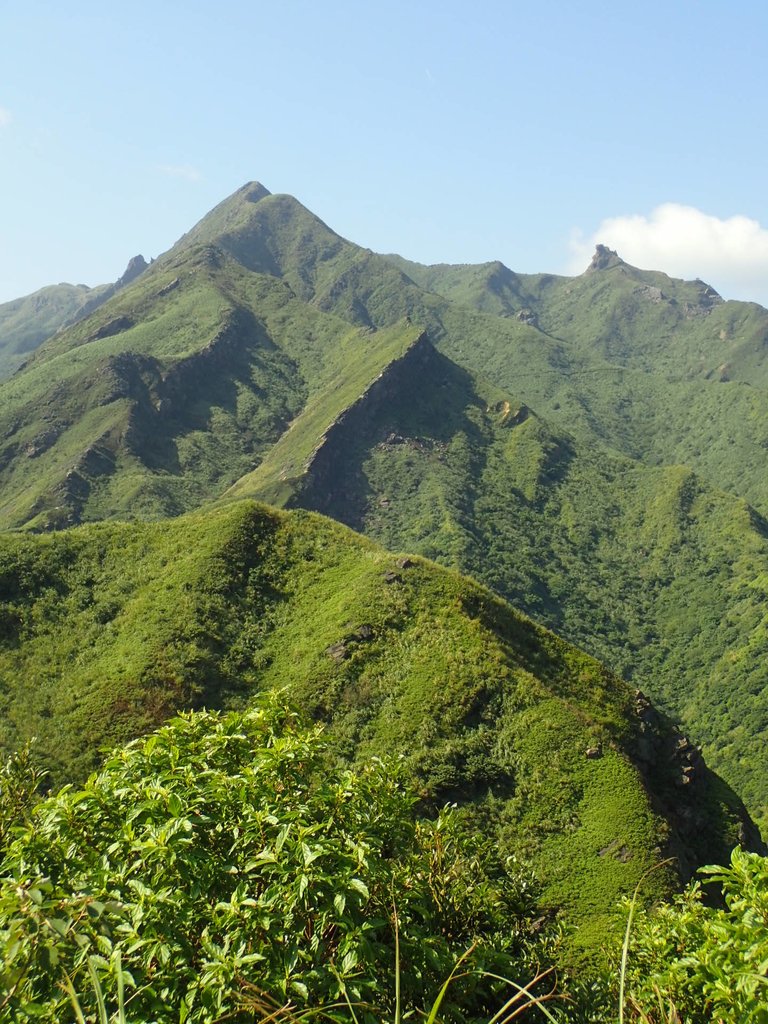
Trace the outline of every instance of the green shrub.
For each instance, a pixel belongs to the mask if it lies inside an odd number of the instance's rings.
[[[665,904],[652,911],[639,911],[630,952],[629,988],[631,1002],[641,1022],[681,1021],[690,1024],[717,1022],[740,1024],[768,1024],[768,859],[734,849],[730,867],[708,867],[702,872],[722,887],[723,906],[706,906],[699,882],[692,885],[674,904]]]
[[[0,763],[0,858],[11,841],[16,830],[27,823],[32,810],[39,797],[39,789],[46,774],[36,765],[32,755],[32,745],[28,744],[18,751],[9,755],[4,763]]]
[[[336,1006],[344,1016],[350,1000],[360,1021],[393,1019],[395,975],[399,978],[402,1008],[427,1009],[459,958],[475,940],[479,944],[441,1007],[442,1018],[469,1020],[486,1009],[496,984],[480,977],[481,968],[525,980],[536,972],[525,962],[524,916],[531,908],[524,883],[502,873],[493,881],[479,848],[460,836],[449,812],[432,821],[419,820],[398,766],[376,760],[354,772],[331,769],[318,732],[301,728],[296,717],[273,698],[261,707],[238,714],[191,713],[114,755],[81,791],[66,789],[41,803],[7,848],[0,885],[0,1022],[59,1021],[71,1018],[69,978],[86,1015],[94,1013],[97,992],[115,993],[119,971],[129,1021],[252,1021],[257,1006]],[[395,971],[395,912],[399,927],[399,970]]]

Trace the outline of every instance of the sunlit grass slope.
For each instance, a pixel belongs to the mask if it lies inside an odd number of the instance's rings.
[[[413,550],[475,576],[536,619],[586,649],[657,698],[686,725],[761,820],[768,820],[768,786],[760,752],[766,741],[768,697],[762,686],[762,652],[766,634],[764,579],[768,578],[768,526],[745,502],[712,487],[686,467],[644,467],[615,453],[596,453],[575,438],[557,434],[520,401],[458,367],[421,340],[418,363],[392,364],[374,389],[351,406],[333,429],[302,415],[259,468],[228,493],[320,510],[391,547]]]
[[[2,744],[10,749],[37,735],[37,757],[51,766],[55,783],[85,776],[104,748],[149,730],[181,708],[241,706],[262,689],[280,687],[311,717],[326,721],[340,755],[403,754],[427,801],[459,800],[473,826],[483,828],[506,852],[531,858],[545,885],[544,906],[563,907],[580,928],[577,946],[597,943],[621,893],[631,890],[642,873],[668,849],[680,856],[683,868],[724,855],[745,828],[738,800],[702,766],[693,785],[682,787],[674,750],[679,737],[657,716],[642,729],[630,690],[593,659],[537,626],[477,584],[425,561],[405,562],[329,520],[305,512],[283,513],[244,501],[219,511],[153,524],[98,524],[44,536],[7,535],[0,539]]]

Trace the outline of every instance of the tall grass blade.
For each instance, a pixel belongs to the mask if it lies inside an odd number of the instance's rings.
[[[109,1024],[109,1020],[108,1016],[102,987],[97,973],[92,958],[88,959],[88,968],[92,983],[97,1004],[100,1024]]]
[[[116,962],[116,970],[118,1001],[118,1024],[126,1024],[125,1007],[124,978],[121,954],[120,950],[118,949],[115,956]]]
[[[632,926],[636,905],[640,882],[638,884],[633,895],[629,910],[622,949],[620,965],[619,1004],[619,1024],[624,1024],[625,1014],[624,1016],[625,996],[626,972]]]
[[[446,981],[443,984],[434,1001],[427,1019],[426,1024],[434,1024],[440,1007],[450,984],[456,977],[460,967],[476,948],[476,942],[458,959]]]
[[[394,915],[393,920],[394,928],[395,950],[395,1013],[394,1024],[401,1024],[401,978],[399,932],[399,922],[396,903],[393,902],[393,909]]]
[[[65,980],[64,986],[69,996],[78,1024],[86,1024],[86,1022],[76,991],[70,977],[65,970],[64,974]]]
[[[625,1018],[625,1002],[626,974],[632,926],[640,889],[647,877],[655,871],[674,862],[674,858],[666,858],[643,873],[636,886],[631,900],[625,933],[620,964],[619,995],[619,1024],[624,1024]]]
[[[506,1024],[521,1013],[534,1006],[538,1007],[548,1020],[555,1024],[560,1024],[543,1002],[554,997],[554,989],[545,996],[537,996],[530,989],[549,974],[552,969],[540,973],[526,985],[522,985],[508,978],[488,972],[483,972],[483,976],[504,982],[516,990],[515,994],[509,999],[491,1019],[487,1024]],[[524,996],[528,1000],[508,1013],[519,999]]]

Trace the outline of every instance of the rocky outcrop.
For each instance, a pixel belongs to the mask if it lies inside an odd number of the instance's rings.
[[[698,293],[695,302],[685,302],[683,309],[686,318],[690,319],[708,316],[715,307],[723,303],[722,297],[710,286],[697,278]]]
[[[368,624],[364,624],[340,640],[332,644],[326,648],[325,653],[330,659],[337,663],[340,663],[348,659],[354,652],[357,645],[370,641],[374,638],[375,632],[372,626]]]
[[[188,405],[191,397],[210,386],[210,381],[230,372],[232,368],[254,344],[271,344],[253,315],[240,308],[232,311],[210,342],[197,352],[176,361],[163,373],[157,388],[157,410],[164,416],[174,415],[184,406]]]
[[[636,290],[637,294],[651,302],[653,304],[658,304],[665,300],[666,297],[660,288],[653,286],[644,286]]]
[[[602,244],[597,244],[593,257],[586,271],[589,272],[600,271],[624,265],[624,261],[618,256],[617,252]]]
[[[108,358],[102,363],[89,383],[89,387],[99,405],[104,406],[125,398],[135,400],[146,399],[148,388],[160,381],[160,368],[158,362],[153,358],[130,352],[122,352]]]
[[[25,457],[30,458],[37,458],[50,448],[58,439],[66,428],[68,424],[62,421],[57,421],[38,434],[30,441],[26,444],[22,450]]]
[[[137,279],[150,265],[141,254],[131,258],[125,270],[118,280],[112,284],[94,289],[95,293],[77,310],[76,314],[62,325],[65,327],[81,321],[94,312],[125,287]]]
[[[113,318],[101,325],[90,335],[88,340],[97,340],[109,337],[125,332],[134,326],[134,321],[128,315],[123,315]]]
[[[119,290],[131,283],[143,273],[149,266],[143,255],[139,254],[130,259],[125,271],[115,283],[115,290]]]
[[[702,860],[701,848],[703,843],[711,843],[711,812],[718,803],[716,789],[724,784],[707,767],[700,748],[696,746],[672,723],[656,709],[642,690],[636,690],[632,706],[632,712],[636,727],[633,755],[658,811],[668,820],[671,830],[664,855],[676,858],[683,879],[691,877]],[[737,834],[732,837],[732,846],[738,842],[745,848],[763,853],[767,851],[759,832],[744,806],[740,805],[740,821]],[[730,854],[729,843],[724,840],[719,859],[725,864]]]

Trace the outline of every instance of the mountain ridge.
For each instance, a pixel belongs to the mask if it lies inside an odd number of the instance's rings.
[[[62,284],[45,287],[29,295],[0,305],[0,380],[10,375],[23,364],[26,356],[55,333],[85,317],[138,277],[149,266],[141,255],[132,258],[120,278],[115,283],[94,286]]]
[[[242,707],[256,693],[279,687],[311,718],[327,723],[328,736],[345,760],[401,752],[427,800],[459,802],[469,827],[482,820],[507,854],[523,857],[541,873],[544,907],[563,911],[579,927],[574,948],[587,952],[613,927],[615,903],[661,855],[673,854],[683,879],[703,861],[722,858],[736,841],[760,848],[760,839],[736,795],[707,768],[697,749],[640,695],[590,657],[533,623],[475,582],[419,558],[392,555],[333,521],[304,511],[280,512],[248,501],[153,524],[95,523],[42,536],[0,535],[0,663],[3,747],[20,746],[33,734],[56,783],[80,779],[99,761],[99,748],[145,733],[181,709]],[[658,872],[650,889],[660,895],[675,885],[675,873]]]
[[[616,261],[578,276],[516,275],[501,264],[426,268],[361,248],[339,236],[297,201],[251,182],[222,203],[130,284],[81,321],[44,343],[0,390],[0,521],[4,527],[41,530],[91,519],[171,516],[235,494],[325,510],[392,548],[414,550],[471,574],[632,679],[706,744],[707,754],[744,791],[755,814],[768,821],[768,782],[756,761],[768,727],[767,696],[760,682],[760,656],[768,630],[761,608],[766,572],[767,475],[761,471],[768,435],[763,393],[768,384],[768,312],[755,305],[720,301],[703,282],[681,282]],[[424,336],[428,363],[400,377],[385,401],[353,405],[413,338]],[[325,442],[337,479],[305,476],[306,459]]]

